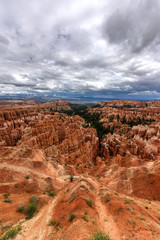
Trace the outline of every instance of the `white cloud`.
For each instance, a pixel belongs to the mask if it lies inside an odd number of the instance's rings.
[[[160,75],[160,56],[159,52],[160,48],[160,33],[159,22],[160,3],[155,0],[139,0],[135,1],[127,0],[122,0],[120,4],[117,0],[72,0],[68,1],[64,0],[57,1],[45,0],[41,1],[37,0],[30,1],[24,0],[0,0],[0,26],[1,30],[0,41],[0,92],[19,92],[42,91],[66,92],[86,94],[107,95],[115,96],[142,95],[148,91],[154,94],[155,91],[159,93],[160,89],[159,79]]]

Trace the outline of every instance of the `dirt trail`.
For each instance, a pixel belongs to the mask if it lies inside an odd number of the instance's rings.
[[[16,240],[31,240],[36,239],[40,240],[53,239],[51,238],[54,234],[54,233],[50,227],[48,226],[49,222],[50,219],[51,221],[51,216],[54,208],[60,196],[57,196],[52,200],[45,206],[44,206],[36,216],[30,220],[26,221],[27,222],[22,223],[22,235],[19,234],[15,239]]]
[[[99,197],[97,197],[95,202],[95,206],[98,213],[100,223],[101,227],[101,231],[102,230],[108,234],[109,232],[109,236],[114,239],[119,240],[121,240],[118,228],[114,221],[113,216],[111,216],[104,205],[101,201]]]
[[[101,200],[98,193],[99,193],[100,185],[96,180],[92,178],[92,183],[94,180],[95,194],[96,192],[95,205],[96,212],[98,212],[99,222],[102,230],[108,234],[109,232],[109,236],[114,239],[119,240],[121,239],[120,236],[118,228],[113,218],[113,215],[112,217],[102,201]]]
[[[55,239],[54,235],[58,232],[52,227],[48,226],[49,220],[51,220],[53,215],[54,209],[54,207],[58,204],[63,193],[64,189],[60,191],[59,191],[58,195],[45,206],[44,206],[36,216],[30,220],[22,222],[22,232],[21,236],[20,234],[14,239],[19,240],[31,240],[35,239],[42,240],[50,240]],[[95,197],[94,202],[94,208],[95,210],[98,214],[98,220],[100,229],[108,234],[109,232],[110,237],[117,240],[121,240],[120,235],[117,227],[112,216],[110,215],[105,206],[104,203],[102,203],[98,194],[100,187],[99,183],[93,178],[89,176],[86,179],[82,176],[77,177],[76,175],[74,184],[76,185],[78,179],[78,182],[83,179],[94,186],[94,193]],[[59,178],[65,179],[69,178],[68,174],[65,176]],[[75,224],[75,228],[77,222],[82,221],[79,219],[77,219]],[[83,225],[84,231],[87,226]],[[66,187],[67,188],[68,188],[70,183],[68,183]],[[84,225],[83,221],[81,224]]]
[[[44,177],[54,177],[48,174],[45,174],[41,172],[39,172],[35,170],[33,170],[29,168],[18,166],[6,164],[0,164],[0,169],[4,169],[5,167],[5,169],[14,170],[19,172],[23,172],[21,171],[25,172],[32,173],[39,176],[41,179],[42,175]]]

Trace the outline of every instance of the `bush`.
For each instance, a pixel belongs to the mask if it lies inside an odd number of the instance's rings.
[[[90,239],[91,240],[112,240],[109,236],[104,233],[100,231],[99,231],[93,235]]]
[[[76,216],[74,213],[71,213],[69,216],[69,220],[71,223]]]
[[[27,179],[29,179],[31,177],[28,175],[24,177]]]
[[[76,199],[76,195],[73,195],[72,199],[68,202],[71,203]]]
[[[33,217],[37,211],[37,204],[36,203],[32,203],[28,205],[27,205],[26,209],[26,213],[27,215],[26,219],[29,219]]]
[[[12,201],[9,197],[8,199],[4,199],[4,202],[7,203],[11,203]]]
[[[93,206],[93,204],[91,200],[86,199],[87,204],[91,207]]]
[[[24,212],[25,208],[24,210],[24,205],[19,205],[17,211],[17,212],[21,212],[19,213]]]
[[[36,196],[35,197],[34,195],[30,197],[30,203],[36,203],[37,204],[39,200]]]
[[[12,238],[16,238],[15,237],[20,230],[22,229],[20,225],[18,227],[9,229],[5,234],[0,240],[7,240],[11,238],[14,239]]]
[[[118,211],[120,211],[124,208],[120,207],[119,206]]]
[[[50,220],[48,225],[51,226],[55,225],[56,222],[52,220]]]
[[[56,193],[55,195],[55,192],[53,192],[49,191],[48,194],[48,196],[55,197]]]
[[[71,174],[70,177],[70,182],[73,182],[73,174]]]
[[[6,193],[2,196],[5,196],[3,197],[7,199],[9,197],[10,193]]]
[[[105,200],[105,202],[109,202],[110,200],[110,196],[108,195]]]
[[[88,220],[86,216],[84,214],[82,217],[83,221],[84,219],[87,223],[88,221]]]

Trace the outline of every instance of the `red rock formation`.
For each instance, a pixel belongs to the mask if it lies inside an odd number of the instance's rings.
[[[63,112],[72,110],[70,104],[66,101],[59,101],[41,104],[29,101],[0,102],[0,219],[2,227],[0,233],[5,233],[9,226],[14,226],[21,223],[23,231],[14,239],[21,240],[40,239],[45,240],[57,239],[88,240],[93,232],[99,229],[110,234],[111,238],[116,240],[159,239],[160,235],[159,222],[159,207],[160,194],[158,190],[160,186],[160,179],[159,175],[160,169],[160,101],[145,102],[129,101],[101,102],[99,107],[87,109],[90,113],[99,112],[101,121],[108,131],[99,146],[96,129],[90,127],[85,129],[85,120],[79,116],[69,116]],[[39,199],[37,207],[39,211],[29,220],[25,220],[26,212],[16,212],[19,205],[24,204],[25,210],[33,194]],[[70,213],[76,214],[71,222]],[[4,202],[5,198],[9,198],[12,202]],[[11,195],[6,197],[7,192]]]

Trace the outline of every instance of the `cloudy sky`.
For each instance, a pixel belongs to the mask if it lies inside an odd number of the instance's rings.
[[[0,93],[51,93],[55,96],[61,95],[102,97],[121,98],[151,98],[160,99],[160,0],[59,0],[0,0]]]

